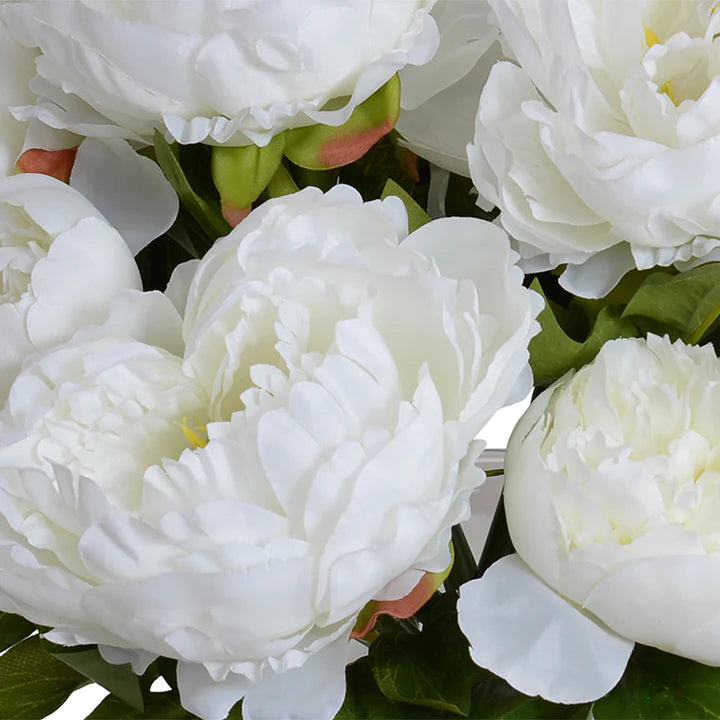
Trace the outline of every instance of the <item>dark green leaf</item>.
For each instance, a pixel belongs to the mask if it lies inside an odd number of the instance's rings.
[[[87,678],[58,660],[40,646],[40,638],[36,635],[21,641],[0,657],[0,718],[17,720],[40,720],[61,706],[68,696],[75,690],[88,682]]]
[[[668,333],[672,339],[680,338],[697,342],[701,337],[693,338],[693,334],[700,330],[702,337],[706,334],[720,313],[720,263],[710,263],[676,275],[660,272],[654,273],[647,277],[627,305],[623,313],[623,317],[630,318],[645,329],[660,334]]]
[[[95,646],[87,646],[65,647],[43,641],[43,646],[56,658],[94,682],[100,685],[125,702],[139,710],[143,710],[143,698],[138,676],[133,672],[129,664],[117,665],[111,664],[104,660]]]
[[[406,209],[408,216],[408,228],[410,233],[432,220],[424,209],[397,183],[393,179],[388,179],[382,191],[381,198],[383,199],[391,195],[398,197],[403,203]]]
[[[624,719],[650,720],[679,719],[720,719],[720,668],[707,666],[654,649],[637,645],[634,651],[622,680],[610,693],[593,705],[595,720]]]
[[[182,708],[177,693],[173,691],[158,693],[145,693],[145,707],[144,711],[137,710],[113,695],[107,696],[88,717],[88,720],[183,720],[195,718],[193,714]]]
[[[453,611],[452,615],[426,623],[419,635],[398,634],[381,636],[371,645],[369,656],[374,677],[382,693],[390,700],[422,706],[463,716],[467,716],[470,709],[472,676],[474,669],[469,657],[467,639],[459,632]],[[453,609],[456,599],[456,595],[448,593]]]
[[[406,720],[410,718],[421,720],[432,720],[453,717],[452,715],[425,707],[395,702],[387,698],[380,690],[375,682],[368,658],[362,658],[348,667],[346,671],[347,690],[343,705],[334,720]]]
[[[2,612],[0,612],[0,651],[4,650],[32,634],[36,629],[35,625],[18,615]]]
[[[474,718],[485,718],[489,720],[568,720],[576,718],[586,720],[590,708],[589,704],[575,706],[554,704],[537,697],[529,697],[517,691],[503,680],[487,671],[478,669],[479,677],[473,688],[470,716]]]
[[[577,369],[592,361],[605,342],[611,339],[622,337],[634,337],[640,335],[637,328],[630,320],[621,316],[618,306],[606,306],[601,309],[588,336],[581,341],[574,340],[565,333],[547,301],[545,307],[538,318],[542,329],[541,333],[532,339],[529,346],[530,360],[536,384],[546,386],[571,369]],[[539,282],[536,278],[529,287],[545,297]]]
[[[447,590],[456,590],[463,584],[476,576],[477,572],[477,562],[460,524],[452,527],[453,561],[452,567],[444,585]]]
[[[227,234],[231,228],[221,215],[219,207],[215,207],[212,203],[195,192],[191,186],[179,162],[177,152],[169,145],[160,132],[155,130],[154,144],[157,161],[166,177],[178,194],[180,201],[188,210],[211,240]]]

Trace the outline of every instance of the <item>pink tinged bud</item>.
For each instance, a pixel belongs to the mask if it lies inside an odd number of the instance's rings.
[[[328,141],[319,147],[319,158],[322,165],[328,168],[340,167],[351,163],[362,157],[372,146],[393,129],[394,123],[390,118],[377,127]]]
[[[400,108],[400,80],[396,74],[388,82],[362,103],[356,107],[349,119],[343,124],[337,127],[318,124],[285,131],[285,156],[297,165],[310,170],[324,170],[344,166],[361,158],[372,146],[393,129],[398,119]]]
[[[246,217],[250,214],[252,208],[251,206],[239,208],[223,203],[222,208],[222,212],[223,216],[230,226],[234,228],[236,226]]]
[[[360,612],[356,623],[350,637],[356,639],[362,638],[372,631],[380,615],[388,615],[395,618],[406,619],[415,614],[432,596],[449,575],[453,565],[454,555],[446,570],[436,573],[426,572],[412,591],[404,597],[394,601],[371,601]]]
[[[16,173],[38,173],[50,176],[67,183],[73,167],[78,148],[74,147],[60,150],[46,150],[37,148],[26,150],[18,159],[16,163]]]

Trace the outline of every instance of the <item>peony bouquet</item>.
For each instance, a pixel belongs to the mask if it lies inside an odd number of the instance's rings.
[[[0,636],[0,718],[44,719],[84,684],[97,683],[108,692],[89,719],[314,720],[377,718],[719,718],[720,714],[720,91],[720,5],[707,0],[0,0]],[[505,477],[485,545],[472,548],[464,534],[475,522],[469,500],[490,474]],[[533,401],[513,431],[502,463],[478,436],[497,411],[533,392]]]

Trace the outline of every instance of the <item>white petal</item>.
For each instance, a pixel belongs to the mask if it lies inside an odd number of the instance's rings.
[[[335,717],[343,702],[346,688],[345,675],[348,647],[348,636],[344,634],[331,644],[309,657],[303,665],[282,673],[265,673],[260,684],[248,691],[243,704],[243,720],[330,720]]]
[[[720,665],[720,647],[709,639],[717,636],[720,613],[720,558],[701,555],[692,556],[672,555],[671,556],[646,558],[617,568],[601,580],[586,601],[585,606],[619,632],[626,633],[641,643],[653,646],[715,666]],[[677,545],[672,551],[677,552]]]
[[[79,147],[69,183],[91,201],[120,233],[135,255],[172,225],[177,215],[179,204],[177,195],[158,165],[151,160],[138,154],[126,141],[118,139],[101,140],[86,138]]]
[[[171,300],[158,291],[144,292],[129,288],[120,290],[110,303],[107,316],[100,327],[87,328],[86,332],[93,337],[97,336],[98,331],[119,337],[128,337],[164,349],[177,356],[182,357],[184,350],[184,343],[182,337],[182,320]],[[76,340],[82,337],[82,331],[75,336]]]
[[[461,587],[458,605],[458,622],[471,644],[470,653],[476,663],[503,678],[519,691],[532,696],[539,695],[549,701],[570,704],[587,702],[600,698],[615,686],[622,676],[635,643],[617,635],[586,615],[543,583],[515,554],[501,559],[491,566],[482,578],[467,583]]]
[[[98,647],[99,653],[106,662],[117,665],[131,664],[133,672],[138,675],[142,675],[157,656],[140,649],[131,649],[121,648],[100,644]]]
[[[183,707],[203,720],[224,720],[232,708],[246,693],[253,683],[245,677],[234,673],[229,673],[225,680],[218,682],[212,679],[207,670],[200,664],[180,661],[177,666],[177,680],[181,703]]]
[[[166,296],[170,299],[180,315],[180,317],[184,317],[186,307],[191,284],[196,271],[200,263],[200,259],[193,259],[180,264],[175,267],[172,273],[165,292]]]
[[[115,292],[125,288],[138,288],[140,284],[139,271],[118,235],[104,222],[92,216],[80,221],[77,226],[58,235],[53,242],[46,257],[37,262],[32,274],[32,287],[37,302],[29,309],[27,319],[28,334],[33,342],[41,347],[69,337],[76,328],[102,320],[103,314]]]

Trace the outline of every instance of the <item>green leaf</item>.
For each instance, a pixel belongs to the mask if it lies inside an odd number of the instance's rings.
[[[408,215],[408,227],[410,233],[431,221],[430,217],[422,207],[397,183],[391,179],[388,179],[381,194],[381,198],[384,199],[389,196],[395,196],[402,200]]]
[[[593,705],[593,713],[596,720],[616,719],[663,720],[667,718],[692,720],[701,719],[720,718],[720,668],[703,665],[687,659],[665,653],[655,649],[637,645],[634,651],[622,680],[610,693]]]
[[[36,629],[35,625],[19,615],[4,612],[0,612],[0,651],[4,650],[32,634]]]
[[[178,695],[174,690],[160,693],[153,693],[149,692],[145,694],[145,707],[144,711],[137,710],[113,695],[107,696],[88,717],[88,720],[188,720],[196,717],[181,706]]]
[[[285,142],[284,134],[276,135],[266,146],[259,147],[254,144],[240,147],[222,146],[213,147],[211,164],[213,180],[220,195],[223,208],[245,209],[250,208],[252,204],[260,195],[278,170],[282,159]]]
[[[472,703],[470,714],[472,718],[484,718],[490,720],[568,720],[576,718],[586,720],[591,704],[575,706],[554,704],[537,697],[529,697],[515,690],[507,682],[485,670],[478,669],[478,678],[473,688]]]
[[[61,706],[71,693],[88,682],[87,678],[58,660],[42,648],[39,636],[35,635],[18,643],[0,657],[0,717],[15,720],[40,720]]]
[[[578,369],[592,360],[607,340],[622,337],[635,337],[639,335],[637,327],[629,320],[621,315],[619,307],[608,305],[600,310],[588,335],[583,341],[577,341],[566,334],[550,306],[537,278],[529,285],[546,300],[546,304],[538,318],[541,328],[541,333],[532,339],[529,346],[530,361],[536,384],[543,386],[548,385],[571,369]]]
[[[46,641],[42,641],[43,646],[53,656],[89,679],[105,688],[111,693],[130,705],[141,711],[143,710],[143,698],[138,676],[132,671],[130,664],[114,665],[104,660],[95,646],[80,646],[68,647],[56,645]]]
[[[167,142],[161,133],[156,128],[154,138],[154,146],[157,161],[164,174],[177,193],[182,204],[199,224],[205,233],[213,240],[228,233],[231,228],[222,216],[219,209],[195,192],[191,186],[179,162],[177,150]]]
[[[469,658],[467,641],[457,628],[454,610],[449,617],[450,621],[427,623],[419,635],[398,634],[381,636],[371,644],[369,656],[374,677],[382,693],[390,700],[418,705],[467,717],[471,704],[471,676],[475,669]],[[453,609],[457,598],[453,593],[450,599]]]
[[[409,718],[420,720],[428,720],[453,717],[453,715],[417,705],[409,705],[388,699],[379,689],[374,679],[369,659],[364,657],[346,668],[346,693],[343,705],[334,720],[405,720]]]
[[[630,318],[646,330],[661,334],[668,333],[672,339],[682,338],[688,341],[698,342],[710,329],[720,315],[720,263],[710,263],[676,275],[660,272],[654,273],[647,277],[627,305],[623,313],[623,317]]]
[[[452,527],[451,533],[452,539],[452,548],[453,560],[450,571],[444,583],[445,590],[456,590],[464,583],[476,577],[477,573],[477,561],[462,528],[459,524]]]
[[[289,130],[285,132],[285,153],[289,160],[300,167],[315,170],[322,170],[344,166],[360,158],[381,138],[392,130],[398,118],[400,107],[400,80],[396,75],[366,100],[355,108],[349,119],[340,127],[318,124]]]

